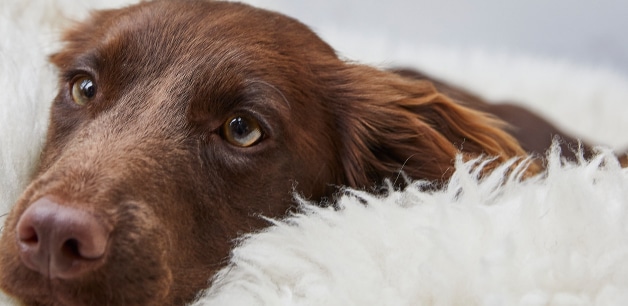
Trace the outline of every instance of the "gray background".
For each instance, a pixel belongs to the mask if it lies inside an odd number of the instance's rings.
[[[336,28],[349,32],[368,33],[381,37],[400,38],[409,43],[428,43],[451,47],[477,47],[570,61],[589,66],[604,66],[628,76],[628,7],[628,0],[573,1],[565,0],[529,0],[510,1],[488,0],[467,1],[463,0],[397,0],[379,1],[367,0],[309,1],[287,0],[247,0],[252,4],[280,11],[297,18],[325,36],[325,29]]]

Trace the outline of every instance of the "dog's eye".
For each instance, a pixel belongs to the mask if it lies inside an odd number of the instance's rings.
[[[71,91],[72,98],[75,103],[79,105],[84,105],[93,99],[96,94],[96,87],[94,82],[91,78],[86,76],[82,76],[73,81]]]
[[[262,139],[263,133],[258,121],[252,118],[245,116],[233,116],[223,125],[223,136],[231,144],[241,147],[249,147],[258,143]]]

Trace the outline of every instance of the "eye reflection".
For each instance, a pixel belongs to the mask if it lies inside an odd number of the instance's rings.
[[[226,140],[233,145],[241,147],[249,147],[255,145],[262,139],[263,133],[258,121],[253,118],[246,116],[235,116],[227,120],[223,126],[223,135]]]
[[[71,93],[73,101],[77,104],[82,106],[86,104],[92,100],[96,94],[96,88],[95,83],[90,77],[86,76],[82,76],[73,81],[71,88]]]

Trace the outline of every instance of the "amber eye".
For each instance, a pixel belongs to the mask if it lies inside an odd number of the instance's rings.
[[[86,76],[82,76],[73,81],[71,90],[72,98],[75,103],[79,105],[84,105],[93,99],[96,94],[96,87],[94,82],[91,78]]]
[[[233,116],[223,125],[223,136],[231,144],[241,147],[249,147],[258,143],[263,138],[263,133],[258,121],[252,118],[245,116]]]

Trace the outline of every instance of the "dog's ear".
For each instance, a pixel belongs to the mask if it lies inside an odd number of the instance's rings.
[[[489,164],[485,170],[489,170],[501,162],[516,156],[525,156],[526,154],[513,137],[503,131],[504,124],[497,119],[486,114],[460,105],[437,91],[430,82],[405,79],[395,74],[357,65],[344,69],[341,79],[337,79],[334,83],[340,86],[335,88],[339,130],[342,135],[341,157],[346,183],[354,188],[362,188],[378,184],[384,179],[393,177],[401,170],[412,178],[443,181],[451,175],[456,154],[462,152],[467,158],[483,155],[496,158],[494,163]]]

